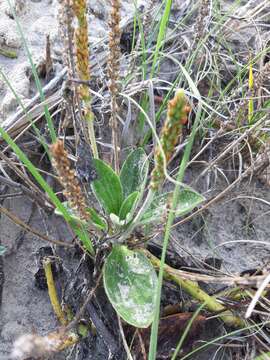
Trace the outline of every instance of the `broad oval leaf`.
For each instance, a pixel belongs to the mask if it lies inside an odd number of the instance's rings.
[[[103,270],[103,278],[105,291],[110,301],[117,312],[127,323],[140,328],[146,328],[153,322],[156,295],[157,279],[156,273],[152,265],[145,255],[137,251],[131,251],[125,246],[115,245],[112,250],[105,263]]]
[[[173,192],[167,192],[156,197],[148,209],[144,214],[141,219],[140,223],[143,225],[148,224],[152,222],[159,222],[166,213],[167,207],[168,202],[172,200]],[[204,196],[189,188],[187,188],[180,191],[177,205],[175,213],[176,216],[182,216],[193,210],[197,206],[205,200]]]
[[[123,192],[120,180],[116,173],[106,163],[99,159],[93,159],[97,174],[98,178],[91,183],[92,189],[97,199],[103,208],[109,216],[112,213],[118,215],[123,201]]]
[[[139,191],[139,192],[143,191],[146,183],[148,173],[149,163],[147,156],[142,148],[137,148],[129,154],[122,167],[120,173],[120,178],[123,189],[123,193],[125,198],[135,191]]]
[[[124,220],[127,219],[128,214],[132,214],[137,202],[139,196],[139,192],[137,191],[135,191],[128,196],[123,203],[120,210],[119,215],[120,220]]]

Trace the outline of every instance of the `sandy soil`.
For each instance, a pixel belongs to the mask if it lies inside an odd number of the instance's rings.
[[[17,11],[17,15],[30,51],[37,67],[44,63],[46,51],[46,35],[50,36],[52,55],[56,72],[62,68],[58,61],[61,61],[62,45],[59,35],[57,18],[59,5],[57,0],[11,0]],[[0,55],[0,64],[1,70],[5,73],[14,89],[25,104],[31,99],[36,92],[35,86],[31,80],[31,68],[28,61],[22,40],[19,34],[17,26],[7,0],[0,0],[0,14],[1,18],[0,31],[0,46],[17,52],[17,58],[13,59]],[[110,10],[110,0],[90,2],[88,10],[89,14],[89,37],[92,45],[99,41],[107,35],[108,31],[108,26],[106,21]],[[16,109],[18,105],[16,99],[3,80],[0,75],[0,121],[2,121],[12,114]],[[123,20],[130,14],[134,12],[133,0],[129,0],[124,2],[122,9]],[[137,5],[144,4],[145,0],[139,0]]]

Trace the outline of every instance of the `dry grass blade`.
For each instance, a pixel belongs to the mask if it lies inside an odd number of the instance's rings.
[[[50,201],[44,193],[39,189],[37,185],[33,182],[29,178],[23,171],[19,169],[17,165],[15,165],[13,161],[6,156],[3,152],[0,151],[0,159],[1,159],[7,164],[9,168],[13,170],[16,175],[26,184],[28,185],[29,189],[25,188],[23,187],[24,191],[28,192],[27,193],[35,198],[39,198],[39,199],[38,203],[42,204],[42,207],[45,207],[50,208],[51,203],[50,202]]]
[[[21,220],[15,215],[5,208],[1,206],[0,207],[0,213],[4,214],[6,216],[17,225],[21,227],[24,230],[29,233],[36,236],[42,240],[57,245],[67,247],[74,247],[74,245],[53,239],[49,238],[45,235],[42,234],[38,231],[34,229]]]

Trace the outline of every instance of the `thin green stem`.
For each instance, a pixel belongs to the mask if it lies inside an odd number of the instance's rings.
[[[152,79],[156,71],[156,68],[160,54],[160,49],[162,48],[164,39],[165,39],[167,28],[168,23],[172,4],[172,0],[165,0],[165,7],[164,12],[161,18],[158,35],[152,64],[149,78]],[[143,97],[142,102],[142,109],[147,110],[149,103],[149,99],[147,94],[146,93]],[[140,113],[139,116],[139,131],[142,132],[144,128],[144,118],[142,113]],[[143,76],[145,77],[146,73],[145,70],[145,66],[146,64],[144,58],[143,61]],[[143,43],[143,55],[145,55],[145,40]]]
[[[128,238],[128,237],[139,223],[143,215],[147,210],[151,204],[153,200],[156,193],[156,192],[151,189],[149,189],[145,200],[143,204],[132,222],[129,228],[124,232],[119,240],[120,243],[124,242],[124,240]]]
[[[178,183],[175,187],[173,194],[172,206],[169,212],[168,217],[167,224],[166,222],[163,244],[160,267],[155,308],[155,314],[154,319],[151,330],[150,346],[149,351],[149,360],[156,360],[158,331],[158,328],[160,313],[161,292],[163,279],[165,260],[171,229],[175,216],[175,210],[176,208],[180,190],[180,185],[178,184],[183,182],[185,171],[190,157],[191,151],[196,133],[198,127],[200,122],[202,109],[201,96],[190,77],[185,68],[181,66],[184,75],[188,81],[190,86],[198,99],[199,99],[198,108],[195,119],[191,134],[188,142],[186,146],[177,177],[177,181]]]
[[[171,359],[172,360],[176,360],[178,354],[185,340],[192,325],[194,320],[196,319],[200,312],[203,308],[205,305],[205,301],[194,313],[184,330],[184,331],[178,344]]]
[[[268,322],[264,322],[266,323],[261,323],[248,326],[242,329],[238,329],[234,331],[232,331],[224,335],[218,337],[196,348],[186,355],[181,358],[181,360],[185,360],[189,358],[196,353],[206,348],[212,344],[218,343],[222,340],[226,339],[228,337],[232,337],[235,335],[240,335],[245,330],[252,330],[250,329],[258,330],[259,327],[270,323]]]
[[[163,43],[164,38],[165,38],[167,26],[170,14],[172,2],[172,0],[167,0],[166,3],[165,8],[161,21],[158,35],[157,42],[155,50],[154,57],[151,69],[151,73],[150,77],[151,79],[154,75],[156,69],[156,65],[159,57],[159,53]]]
[[[86,122],[87,120],[88,133],[91,146],[93,154],[93,157],[98,159],[99,157],[98,151],[95,134],[94,125],[94,115],[91,109],[91,101],[90,99],[89,103],[85,104],[87,107],[88,108],[87,113],[85,116]]]

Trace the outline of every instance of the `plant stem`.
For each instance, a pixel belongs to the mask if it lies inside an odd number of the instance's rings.
[[[85,118],[87,122],[88,134],[94,158],[99,158],[96,140],[95,136],[94,125],[94,115],[91,109],[91,101],[85,103],[86,109]]]
[[[188,323],[185,327],[184,331],[177,346],[171,359],[172,360],[176,360],[178,356],[178,354],[187,336],[194,321],[197,317],[202,309],[204,308],[205,304],[204,302],[203,305],[202,303],[193,314]]]
[[[199,93],[192,80],[187,72],[184,67],[181,66],[182,71],[187,79],[189,83],[191,88],[199,100],[198,107],[194,123],[190,137],[188,142],[185,148],[184,154],[182,159],[177,177],[177,181],[178,183],[175,187],[173,194],[172,206],[169,212],[167,222],[165,227],[165,231],[161,258],[156,300],[156,305],[154,320],[152,324],[150,341],[149,354],[149,360],[156,360],[158,329],[159,320],[160,312],[161,294],[163,277],[165,260],[171,229],[175,216],[175,210],[176,208],[180,190],[180,183],[182,183],[190,155],[196,132],[200,121],[201,115],[202,106],[200,93]]]
[[[80,336],[73,332],[69,333],[67,333],[62,341],[62,343],[57,347],[57,351],[63,351],[63,350],[76,344],[81,340]]]
[[[53,276],[52,271],[51,261],[48,257],[43,261],[43,265],[47,283],[48,288],[48,292],[53,309],[59,321],[63,326],[67,325],[67,321],[63,312],[61,306],[59,302],[57,293]]]
[[[122,242],[127,239],[130,234],[131,234],[135,227],[139,224],[140,220],[143,215],[147,210],[151,204],[154,198],[156,191],[150,188],[147,195],[145,200],[143,204],[132,222],[129,228],[124,232],[119,240],[119,242]]]
[[[217,300],[206,293],[200,288],[196,282],[186,279],[181,278],[181,276],[177,274],[177,270],[171,267],[164,263],[164,278],[174,282],[182,288],[190,295],[201,303],[205,303],[205,307],[212,312],[223,312],[219,316],[227,325],[237,327],[245,327],[245,322],[241,319],[233,315],[230,311],[226,310]],[[150,260],[153,266],[160,268],[161,264],[161,261],[148,251],[144,249],[142,250],[145,254]]]

